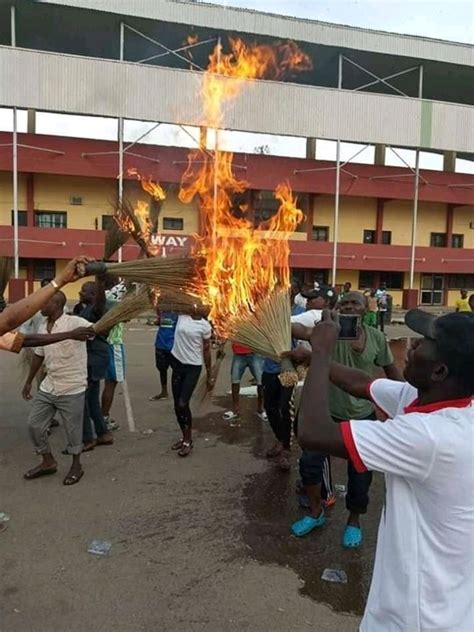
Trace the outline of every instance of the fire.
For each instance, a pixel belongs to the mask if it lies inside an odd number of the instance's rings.
[[[280,79],[311,68],[310,59],[292,42],[271,46],[249,45],[238,39],[230,39],[230,52],[224,54],[220,42],[209,57],[209,66],[203,77],[201,92],[204,116],[203,125],[216,129],[216,146],[212,156],[203,146],[189,153],[187,169],[183,175],[179,197],[182,202],[189,203],[197,197],[200,211],[203,234],[198,243],[198,251],[205,256],[205,268],[196,290],[211,307],[210,317],[218,333],[224,337],[232,319],[250,311],[278,285],[289,286],[289,238],[303,218],[303,214],[296,206],[297,202],[288,184],[279,185],[274,194],[280,205],[277,213],[268,221],[255,226],[246,203],[240,206],[242,218],[233,214],[233,198],[247,190],[248,182],[233,175],[233,154],[218,150],[218,130],[222,128],[226,109],[243,88],[243,82],[235,80]]]
[[[250,45],[239,39],[229,39],[230,52],[224,53],[220,41],[210,56],[208,68],[202,77],[201,94],[203,113],[202,126],[215,129],[216,139],[215,148],[212,153],[208,151],[202,138],[199,148],[188,154],[188,165],[182,177],[179,199],[188,204],[197,199],[201,220],[202,234],[197,237],[196,253],[203,256],[205,263],[194,289],[197,296],[210,306],[210,316],[218,334],[225,337],[231,327],[232,319],[248,314],[277,286],[289,287],[289,238],[303,219],[303,213],[297,207],[297,201],[288,183],[277,185],[274,195],[279,204],[278,212],[268,220],[256,225],[251,214],[251,205],[241,202],[237,218],[234,209],[234,200],[248,189],[249,183],[233,174],[233,154],[219,150],[218,135],[222,128],[226,110],[244,87],[244,80],[272,79],[277,80],[291,77],[312,67],[309,57],[292,42],[269,45]],[[147,252],[151,254],[151,237],[148,204],[139,202],[134,211],[132,224],[138,224]],[[164,200],[165,194],[158,182],[140,176],[135,169],[128,173],[136,176],[145,191],[157,200]],[[187,42],[191,44],[196,41],[189,35]]]

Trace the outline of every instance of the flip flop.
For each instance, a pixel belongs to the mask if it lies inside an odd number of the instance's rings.
[[[82,452],[86,452],[91,451],[95,448],[96,444],[96,442],[95,441],[88,443],[84,444],[84,446],[82,450]]]
[[[167,395],[162,395],[161,394],[157,395],[148,397],[149,401],[159,401],[164,399],[168,399],[170,397]]]
[[[266,412],[264,411],[257,413],[257,416],[261,421],[268,422],[268,416]]]
[[[323,509],[317,519],[311,516],[306,516],[301,519],[297,521],[291,526],[291,530],[294,535],[298,537],[302,537],[308,534],[313,530],[324,525],[326,520],[325,515]]]
[[[63,485],[68,486],[74,485],[80,481],[84,474],[84,470],[81,469],[77,474],[75,473],[68,473],[64,479],[63,481]]]
[[[33,480],[40,477],[55,474],[57,471],[57,467],[46,469],[39,466],[28,471],[24,475],[24,479],[29,480]]]
[[[361,528],[355,527],[351,525],[347,525],[344,531],[342,541],[342,546],[345,548],[355,549],[360,547],[363,539],[362,534]]]
[[[234,411],[229,410],[224,413],[222,417],[224,421],[232,421],[237,419],[241,416],[239,414],[234,412]]]

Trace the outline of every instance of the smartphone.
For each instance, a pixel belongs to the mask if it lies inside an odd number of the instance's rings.
[[[339,340],[354,340],[358,338],[361,325],[361,317],[357,315],[351,314],[339,314],[340,331],[339,336]]]

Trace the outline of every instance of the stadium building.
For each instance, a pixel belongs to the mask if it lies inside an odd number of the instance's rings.
[[[100,258],[103,252],[104,231],[119,197],[146,198],[135,178],[126,174],[130,167],[156,179],[167,191],[166,201],[151,208],[157,239],[169,254],[187,251],[201,227],[197,207],[180,203],[176,194],[187,160],[187,147],[150,144],[146,138],[124,139],[124,130],[131,121],[150,122],[149,128],[178,124],[206,136],[197,92],[202,71],[214,46],[232,36],[250,42],[271,43],[292,39],[313,59],[313,69],[288,82],[258,81],[243,89],[225,115],[225,130],[255,135],[255,146],[259,144],[258,133],[286,137],[289,145],[299,138],[300,157],[268,154],[265,150],[235,154],[234,163],[250,186],[244,200],[256,225],[277,211],[272,192],[278,183],[288,179],[307,218],[290,240],[292,273],[308,281],[339,283],[350,281],[356,290],[387,284],[396,305],[452,305],[462,287],[474,292],[474,168],[473,47],[465,44],[387,33],[198,3],[169,0],[0,0],[0,107],[13,109],[13,131],[0,132],[0,254],[15,257],[15,277],[9,284],[10,301],[33,290],[41,278],[54,275],[72,256],[83,253]],[[113,141],[88,138],[86,118],[77,128],[77,137],[36,133],[40,112],[110,118],[116,122],[117,136]],[[123,258],[136,258],[138,249],[130,243],[123,248]],[[334,157],[321,157],[321,149],[334,141]],[[285,154],[286,140],[281,138],[279,154]],[[78,288],[69,289],[71,299]]]

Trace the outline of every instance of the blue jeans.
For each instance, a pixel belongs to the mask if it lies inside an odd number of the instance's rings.
[[[233,356],[231,370],[231,378],[232,384],[239,384],[247,367],[256,381],[258,386],[262,385],[263,358],[257,354],[251,353],[249,354],[234,354]]]
[[[84,444],[92,442],[94,438],[92,428],[92,422],[94,423],[95,431],[97,438],[109,432],[101,410],[100,397],[100,381],[89,379],[85,395],[84,408],[83,439]]]

